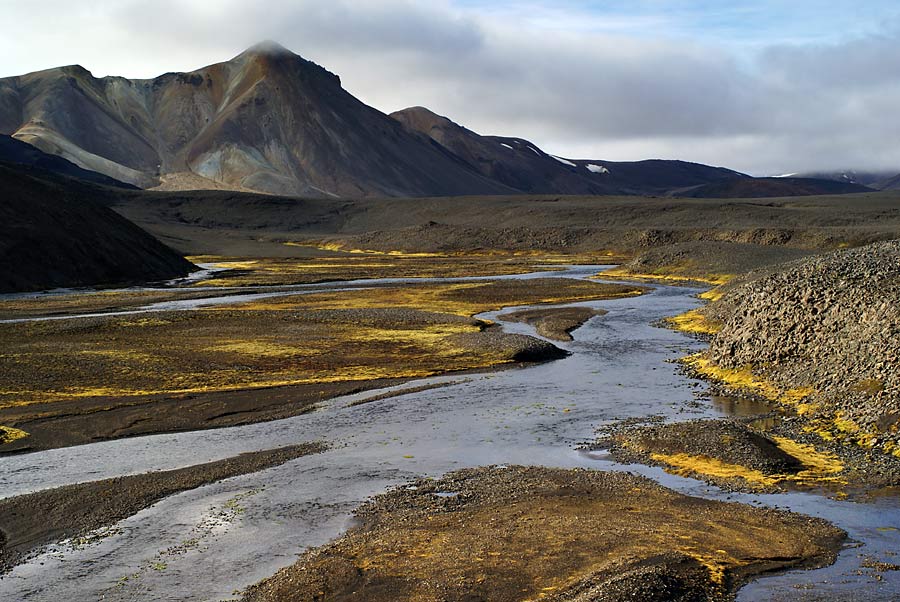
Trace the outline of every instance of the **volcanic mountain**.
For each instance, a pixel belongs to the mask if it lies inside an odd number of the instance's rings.
[[[729,170],[675,161],[620,162],[567,160],[550,155],[523,139],[480,136],[423,108],[408,109],[389,116],[360,102],[341,87],[340,77],[272,42],[256,45],[231,60],[187,73],[169,73],[151,80],[131,80],[120,77],[97,78],[77,64],[0,80],[0,134],[7,134],[79,166],[143,188],[182,189],[229,189],[297,196],[433,196],[531,193],[580,194],[661,194],[743,175]]]
[[[60,155],[81,166],[141,187],[246,189],[290,195],[395,196],[418,194],[450,195],[472,193],[501,194],[516,191],[488,179],[429,138],[409,131],[396,121],[361,102],[342,89],[339,77],[275,44],[267,43],[251,48],[230,61],[187,73],[169,73],[151,80],[130,80],[119,77],[96,78],[80,66],[63,67],[0,80],[0,133],[12,135],[47,152]]]
[[[471,165],[485,176],[521,191],[532,193],[581,194],[669,194],[719,181],[750,177],[728,169],[674,160],[650,160],[631,162],[615,162],[603,160],[573,160],[545,153],[536,145],[524,139],[480,135],[423,107],[413,107],[390,114],[412,130],[427,135]]]

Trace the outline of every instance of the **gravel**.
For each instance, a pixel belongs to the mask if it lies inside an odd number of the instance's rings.
[[[745,283],[729,289],[721,299],[704,309],[706,316],[723,324],[721,331],[712,338],[709,355],[721,367],[737,369],[751,364],[768,379],[786,389],[807,386],[816,390],[807,400],[816,408],[805,418],[821,426],[831,424],[833,436],[846,438],[889,453],[900,448],[900,314],[900,241],[894,240],[787,263],[777,272],[758,276],[750,275]]]

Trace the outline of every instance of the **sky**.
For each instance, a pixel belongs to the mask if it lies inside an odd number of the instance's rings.
[[[900,2],[884,0],[556,0],[488,1],[473,0],[269,0],[264,3],[233,0],[0,0],[0,78],[67,64],[81,64],[95,74],[147,78],[173,71],[186,71],[231,58],[257,42],[271,39],[340,75],[345,89],[385,113],[415,105],[425,106],[479,133],[527,138],[551,153],[572,158],[619,160],[669,158],[721,165],[756,175],[844,169],[900,171]]]

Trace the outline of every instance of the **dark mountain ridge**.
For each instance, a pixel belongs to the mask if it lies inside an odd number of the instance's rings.
[[[102,198],[115,198],[127,192],[70,178],[32,167],[0,162],[0,292],[26,291],[105,284],[124,284],[169,279],[186,275],[196,268],[179,254],[105,205],[97,201]]]
[[[84,169],[59,156],[48,154],[29,144],[5,135],[0,135],[0,162],[31,167],[111,187],[130,189],[137,189],[137,187],[119,181],[100,173]]]
[[[695,198],[725,199],[732,198],[760,198],[835,195],[875,192],[872,188],[853,183],[822,179],[785,177],[775,178],[736,178],[719,181],[682,191],[679,196]]]
[[[557,194],[645,194],[666,195],[681,189],[702,185],[721,180],[748,176],[728,169],[675,160],[650,160],[631,162],[617,162],[601,160],[574,160],[548,154],[526,139],[480,135],[424,107],[411,107],[390,115],[412,130],[428,136],[467,162],[485,176],[523,192]]]

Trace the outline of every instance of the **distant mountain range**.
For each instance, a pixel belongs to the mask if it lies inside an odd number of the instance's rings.
[[[681,194],[681,196],[696,198],[759,198],[847,194],[873,192],[873,188],[845,181],[823,179],[792,177],[774,177],[770,178],[738,178],[715,182],[694,188]]]
[[[420,106],[387,115],[368,106],[343,89],[338,76],[274,43],[268,42],[252,47],[231,60],[187,73],[169,73],[151,80],[132,80],[120,77],[97,78],[77,64],[0,80],[0,132],[71,162],[43,168],[78,176],[72,168],[88,170],[136,187],[162,190],[222,189],[308,197],[338,197],[500,195],[527,193],[598,195],[625,194],[699,196],[706,190],[746,189],[751,177],[728,169],[672,160],[621,162],[570,159],[551,155],[525,139],[480,135]],[[814,194],[803,189],[826,190],[828,186],[799,186],[796,194]],[[784,183],[767,188],[790,194],[792,188]],[[765,192],[766,186],[750,187]]]
[[[860,185],[877,190],[895,190],[900,189],[900,173],[890,171],[886,172],[866,172],[851,170],[844,170],[842,171],[818,172],[811,172],[800,174],[792,174],[783,177],[799,177],[826,180]]]
[[[551,156],[524,139],[481,136],[423,108],[412,108],[388,116],[360,102],[342,88],[338,76],[274,43],[263,43],[228,61],[187,73],[169,73],[151,80],[131,80],[120,77],[95,78],[81,66],[62,67],[0,80],[0,131],[84,168],[142,188],[185,189],[230,189],[305,196],[426,196],[534,193],[581,194],[662,194],[744,175],[730,170],[677,161],[649,161],[626,163],[572,160]]]

